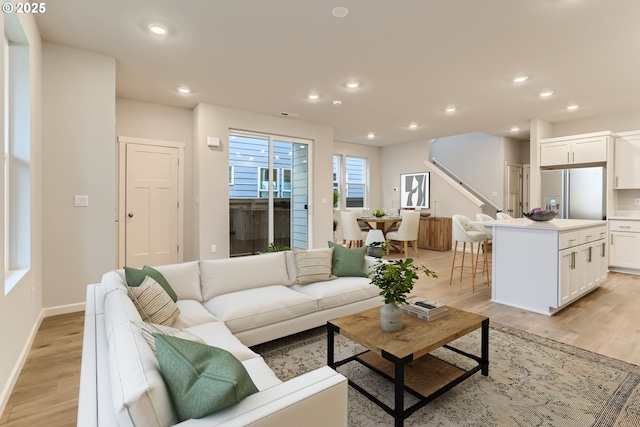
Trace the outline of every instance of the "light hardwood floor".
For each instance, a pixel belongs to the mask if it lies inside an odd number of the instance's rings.
[[[440,275],[437,279],[421,277],[416,284],[413,294],[430,298],[458,308],[485,315],[495,322],[510,326],[598,353],[640,365],[640,277],[610,272],[608,281],[593,292],[554,316],[544,316],[490,302],[491,291],[482,278],[477,279],[475,293],[471,289],[471,278],[465,275],[461,283],[455,276],[452,286],[448,285],[452,256],[452,251],[440,252],[420,250],[419,256],[414,258],[417,265],[423,264]],[[29,427],[76,426],[76,419],[84,314],[81,312],[47,318],[43,320],[26,363],[3,414],[0,418],[0,426]],[[398,258],[400,254],[391,254],[390,258]]]

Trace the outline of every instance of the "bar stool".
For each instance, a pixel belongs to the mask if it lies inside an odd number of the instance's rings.
[[[490,263],[487,258],[491,247],[492,249],[492,233],[486,228],[480,225],[479,224],[479,228],[486,233],[487,239],[484,244],[485,260],[483,270],[484,274],[484,268],[489,269]],[[475,220],[485,222],[494,221],[494,218],[486,214],[478,213]],[[477,256],[476,261],[476,265],[477,267],[478,257]]]
[[[450,286],[452,281],[454,270],[460,269],[460,282],[464,273],[470,273],[472,277],[472,290],[475,291],[475,279],[477,267],[477,262],[474,258],[474,244],[477,243],[477,249],[475,256],[479,258],[480,246],[486,242],[488,238],[487,234],[478,226],[471,224],[471,219],[462,215],[452,215],[452,234],[455,242],[453,259],[450,277]],[[464,262],[467,242],[471,244],[471,265],[466,268],[471,271],[465,271]],[[458,243],[463,242],[462,263],[458,266],[455,265]],[[486,270],[487,284],[489,286],[488,268],[483,268],[483,274]],[[486,249],[485,247],[484,261],[486,267]]]
[[[508,214],[502,212],[498,212],[496,215],[497,219],[500,220],[513,219],[513,217]]]

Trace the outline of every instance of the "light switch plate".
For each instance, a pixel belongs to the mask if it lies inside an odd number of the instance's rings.
[[[74,206],[77,207],[85,207],[89,206],[89,200],[88,195],[75,195],[74,200]]]
[[[634,204],[637,206],[640,206],[640,198],[635,198],[634,200]]]

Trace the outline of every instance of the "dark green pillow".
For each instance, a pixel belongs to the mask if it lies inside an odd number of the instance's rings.
[[[328,241],[329,247],[333,247],[334,249],[332,257],[332,267],[331,274],[340,277],[364,277],[367,275],[363,272],[364,266],[364,258],[366,251],[366,247],[362,247],[350,249],[330,241]]]
[[[193,418],[201,418],[237,403],[246,397],[258,391],[242,363],[234,356],[226,350],[191,341],[165,335],[153,333],[161,373],[171,394],[179,422]]]
[[[124,267],[126,283],[130,287],[139,287],[147,276],[152,278],[164,289],[174,302],[177,302],[177,295],[163,275],[160,272],[153,268],[145,265],[142,269],[137,269],[129,267]]]

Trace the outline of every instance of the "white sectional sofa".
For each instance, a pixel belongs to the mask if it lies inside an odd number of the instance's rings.
[[[331,319],[381,305],[379,291],[367,277],[345,277],[301,285],[296,283],[297,271],[293,253],[286,251],[247,257],[190,262],[155,267],[167,280],[175,292],[180,313],[171,326],[182,329],[201,338],[205,343],[229,351],[241,362],[259,391],[231,406],[199,419],[189,419],[179,423],[168,389],[162,377],[158,360],[141,332],[142,320],[127,293],[127,286],[122,269],[104,274],[101,284],[88,285],[86,307],[78,418],[78,426],[129,426],[144,427],[177,425],[186,427],[225,426],[307,426],[347,426],[347,383],[344,377],[326,366],[285,382],[277,378],[261,357],[248,347],[322,325]],[[368,272],[377,260],[366,256],[363,271]]]

